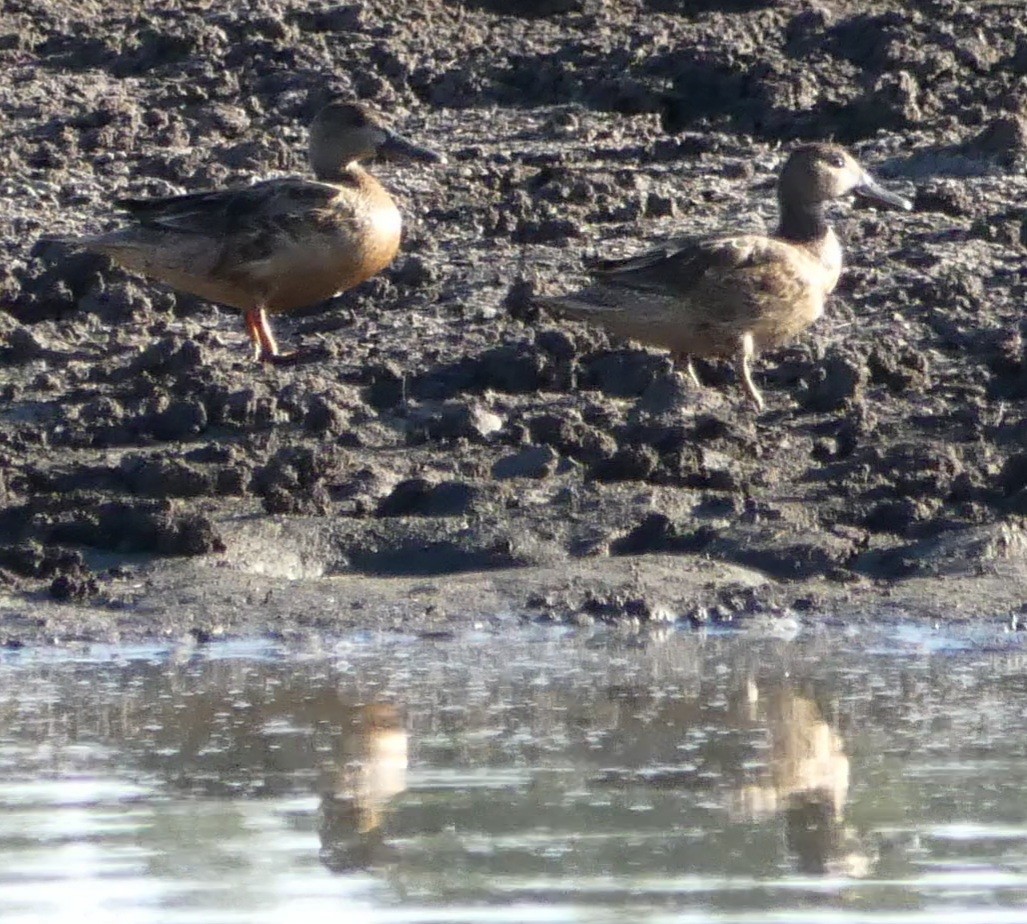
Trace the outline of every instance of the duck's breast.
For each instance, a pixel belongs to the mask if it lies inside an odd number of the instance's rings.
[[[829,228],[824,236],[814,244],[805,245],[804,249],[808,251],[816,262],[820,265],[822,272],[822,283],[825,294],[832,292],[836,286],[843,266],[843,256],[840,243],[833,229]]]
[[[401,216],[395,203],[381,185],[366,173],[362,173],[358,183],[341,189],[340,194],[330,207],[316,214],[304,227],[286,235],[262,268],[269,287],[268,309],[272,311],[285,311],[313,304],[350,289],[381,271],[391,263],[399,249],[402,226]]]
[[[830,267],[812,255],[806,248],[774,240],[775,255],[750,282],[748,291],[751,302],[751,330],[758,350],[774,348],[788,343],[822,316],[826,297],[837,282],[838,269]]]

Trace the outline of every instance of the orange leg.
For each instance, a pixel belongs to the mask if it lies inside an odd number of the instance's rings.
[[[262,358],[266,360],[274,361],[274,359],[282,355],[270,328],[266,313],[262,308],[258,313],[258,333],[262,349]]]
[[[244,318],[247,332],[254,345],[254,361],[281,365],[288,365],[309,360],[322,358],[326,355],[324,351],[304,349],[282,353],[270,328],[265,308],[259,307],[245,311]]]
[[[259,309],[248,310],[244,314],[244,321],[248,335],[253,343],[254,347],[254,361],[261,360],[262,348],[259,331]]]
[[[247,332],[254,345],[254,361],[275,362],[282,355],[268,323],[266,312],[263,308],[254,308],[245,312],[244,318]]]

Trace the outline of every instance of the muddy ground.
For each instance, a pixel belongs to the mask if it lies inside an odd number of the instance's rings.
[[[434,631],[506,614],[551,620],[722,620],[755,613],[1013,615],[1027,602],[1027,373],[1023,313],[1027,283],[1027,13],[1020,2],[724,0],[378,0],[349,4],[269,0],[254,3],[0,0],[0,506],[0,637],[13,646],[27,641],[266,632],[286,635],[362,626]],[[38,241],[41,235],[94,231],[114,225],[113,197],[188,191],[305,169],[305,126],[322,103],[339,92],[369,101],[410,137],[447,153],[445,167],[375,167],[406,215],[404,252],[384,275],[275,328],[286,345],[320,346],[328,358],[287,368],[255,368],[237,315],[126,274],[104,260]],[[756,373],[769,407],[756,415],[727,367],[701,363],[702,391],[679,377],[666,356],[539,313],[531,300],[581,283],[583,255],[630,253],[676,232],[774,223],[773,178],[790,143],[822,137],[846,142],[887,185],[915,200],[909,215],[844,205],[835,211],[848,265],[826,316],[791,348],[761,358]]]

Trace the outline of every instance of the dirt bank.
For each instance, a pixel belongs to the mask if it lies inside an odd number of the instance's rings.
[[[1027,371],[1022,322],[1027,279],[1027,17],[1020,3],[577,0],[323,3],[268,0],[235,10],[204,2],[94,4],[0,0],[0,248],[0,634],[8,641],[386,625],[414,628],[501,611],[545,618],[717,619],[750,612],[870,612],[886,604],[941,615],[1016,611],[1027,597],[1022,533],[1027,506]],[[407,222],[403,255],[377,280],[275,328],[287,344],[323,346],[327,360],[288,368],[254,368],[237,315],[126,275],[103,260],[38,242],[41,235],[108,228],[113,197],[192,190],[304,168],[305,123],[337,92],[367,99],[410,137],[448,153],[444,168],[374,168],[400,201]],[[885,183],[916,201],[910,215],[841,206],[836,221],[849,263],[825,317],[793,347],[761,359],[756,374],[769,408],[755,416],[728,368],[704,363],[702,392],[675,375],[667,357],[537,313],[529,297],[577,285],[585,253],[625,254],[678,231],[773,222],[773,179],[788,143],[809,137],[844,140]]]

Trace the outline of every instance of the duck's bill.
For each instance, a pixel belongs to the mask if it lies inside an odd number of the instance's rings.
[[[868,174],[864,173],[861,182],[854,189],[855,194],[862,198],[908,211],[912,209],[913,205],[911,201],[888,190],[882,186]]]
[[[390,160],[408,161],[412,160],[430,163],[446,163],[443,155],[431,149],[417,145],[395,132],[387,131],[384,140],[378,148],[379,155]]]

